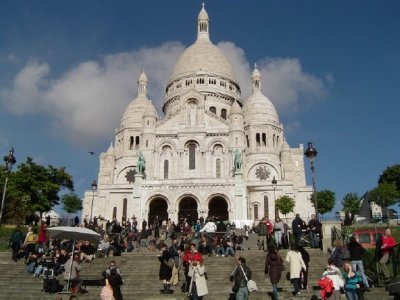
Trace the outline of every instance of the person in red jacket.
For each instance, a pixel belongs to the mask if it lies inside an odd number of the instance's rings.
[[[196,245],[192,242],[189,249],[185,249],[184,254],[182,259],[184,268],[184,272],[186,280],[185,284],[183,285],[182,290],[184,292],[188,292],[189,290],[190,283],[191,279],[192,278],[188,276],[189,267],[191,262],[195,261],[202,262],[203,260],[201,253],[196,250]]]
[[[381,245],[382,256],[379,262],[380,267],[384,275],[384,277],[386,281],[390,280],[391,276],[389,271],[387,267],[387,264],[389,260],[389,255],[392,248],[396,246],[396,241],[392,235],[391,234],[391,229],[387,227],[385,230],[384,234],[381,238],[381,242],[382,246]]]

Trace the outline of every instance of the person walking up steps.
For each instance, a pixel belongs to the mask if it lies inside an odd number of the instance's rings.
[[[290,279],[293,285],[294,289],[293,295],[297,295],[296,296],[300,295],[301,284],[300,275],[302,269],[306,269],[306,266],[302,258],[301,253],[297,250],[297,246],[294,244],[292,244],[290,250],[291,251],[288,251],[285,261],[289,263],[290,275]]]
[[[273,245],[269,245],[265,263],[265,272],[264,270],[265,275],[269,275],[270,281],[271,282],[273,291],[272,290],[273,297],[272,295],[272,300],[277,300],[279,299],[278,290],[278,284],[281,278],[281,272],[285,269],[283,264],[283,260],[277,252],[276,247]]]

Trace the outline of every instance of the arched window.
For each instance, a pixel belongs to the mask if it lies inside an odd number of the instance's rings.
[[[195,168],[195,161],[196,157],[195,159],[196,146],[195,144],[191,144],[188,146],[189,152],[189,168],[190,170],[194,170]]]
[[[275,149],[275,134],[273,134],[273,146]]]
[[[225,119],[226,121],[227,115],[227,110],[225,109],[221,109],[221,118]]]
[[[264,195],[264,216],[268,217],[269,215],[269,211],[268,200],[268,196],[266,195]]]
[[[216,159],[216,177],[219,178],[221,177],[221,159],[217,158],[219,159]]]
[[[248,147],[250,147],[250,144],[248,135],[246,135],[247,148]]]
[[[212,106],[209,108],[209,111],[214,114],[216,114],[216,107]]]
[[[169,166],[169,162],[168,160],[164,160],[164,179],[168,179]]]
[[[139,147],[140,139],[138,135],[135,140],[135,149],[138,149]]]
[[[266,134],[264,133],[262,133],[262,140],[263,146],[266,146]]]
[[[259,219],[258,212],[259,207],[258,204],[254,204],[254,220],[258,220]]]
[[[114,207],[113,210],[112,219],[115,219],[117,216],[117,207]]]
[[[134,142],[134,138],[132,135],[130,138],[129,150],[133,150]]]
[[[126,223],[127,217],[127,198],[124,198],[123,201],[123,207],[122,220],[123,222],[125,221]]]
[[[279,137],[277,134],[276,139],[276,147],[280,146],[279,145]]]
[[[258,132],[256,135],[256,146],[260,146],[260,135]]]

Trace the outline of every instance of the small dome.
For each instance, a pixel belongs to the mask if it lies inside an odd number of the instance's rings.
[[[202,8],[198,16],[198,21],[202,21],[203,20],[208,21],[209,19],[208,14],[205,9],[205,5],[203,3]]]
[[[142,118],[146,115],[154,116],[158,119],[158,115],[154,106],[147,97],[147,77],[143,71],[139,76],[138,83],[138,94],[136,98],[129,104],[122,116],[121,121],[121,127],[142,127]]]
[[[274,106],[270,100],[266,96],[262,94],[261,85],[261,75],[257,68],[256,64],[252,76],[252,95],[248,98],[243,107],[243,112],[246,123],[251,124],[264,124],[268,120],[279,124],[279,119],[278,114]]]

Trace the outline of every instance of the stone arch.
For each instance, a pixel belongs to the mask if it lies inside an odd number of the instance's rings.
[[[153,196],[149,199],[147,203],[148,211],[148,224],[153,224],[156,219],[161,220],[165,219],[168,220],[168,212],[169,202],[167,198],[162,195],[158,194]]]
[[[224,139],[218,138],[214,138],[209,142],[207,143],[206,148],[212,151],[212,150],[216,144],[221,144],[222,146],[224,151],[225,151],[229,148],[226,141]]]
[[[190,222],[193,224],[199,217],[198,211],[199,209],[199,202],[196,196],[187,193],[178,198],[178,199],[176,203],[177,207],[178,215],[178,221],[180,221],[185,218]]]
[[[207,202],[208,208],[208,217],[212,217],[219,220],[228,221],[229,219],[229,212],[230,204],[228,199],[225,195],[216,193],[218,194],[213,193],[215,194],[210,195]]]
[[[163,147],[165,146],[169,146],[173,152],[174,151],[177,149],[177,145],[176,142],[171,139],[163,139],[159,142],[158,142],[155,148],[159,153],[161,152]]]

